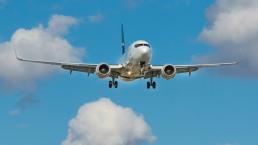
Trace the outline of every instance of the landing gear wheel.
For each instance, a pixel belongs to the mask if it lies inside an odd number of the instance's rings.
[[[115,88],[118,88],[118,82],[116,80],[114,83]]]
[[[147,89],[150,89],[151,83],[149,82],[147,82]]]
[[[153,82],[152,85],[153,89],[157,88],[156,87],[156,82]]]
[[[113,82],[111,81],[109,81],[109,88],[112,88],[113,84]]]

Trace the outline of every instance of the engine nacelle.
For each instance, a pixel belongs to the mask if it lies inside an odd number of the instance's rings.
[[[176,74],[176,68],[172,65],[166,65],[162,68],[161,73],[161,75],[163,78],[168,80],[174,78]]]
[[[111,70],[109,65],[104,63],[100,64],[96,67],[96,75],[100,78],[105,78],[109,76],[110,76]]]

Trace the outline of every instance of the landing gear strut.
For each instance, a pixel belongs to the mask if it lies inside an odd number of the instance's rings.
[[[156,82],[152,80],[154,79],[152,78],[151,77],[150,81],[147,82],[147,89],[150,89],[151,86],[154,90],[156,87]]]
[[[112,78],[112,81],[109,81],[109,88],[115,87],[116,89],[118,86],[118,81],[115,81],[115,78]]]

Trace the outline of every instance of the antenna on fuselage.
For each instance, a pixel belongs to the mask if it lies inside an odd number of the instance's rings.
[[[125,54],[125,48],[126,50],[125,45],[125,41],[124,32],[123,23],[121,26],[121,35],[122,41],[121,39],[122,43],[121,42],[122,50],[122,54]]]

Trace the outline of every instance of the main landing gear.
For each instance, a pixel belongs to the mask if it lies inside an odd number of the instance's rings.
[[[109,81],[109,88],[113,88],[112,87],[118,88],[118,81],[115,81],[115,78],[112,78],[112,81]]]
[[[151,77],[150,81],[147,82],[147,89],[150,89],[152,87],[154,90],[156,87],[156,82],[152,80],[154,79],[152,78]]]

